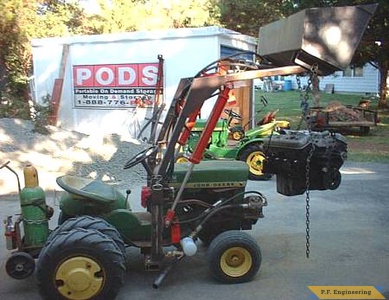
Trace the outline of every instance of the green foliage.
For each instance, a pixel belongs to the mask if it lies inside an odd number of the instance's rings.
[[[354,63],[357,65],[361,65],[367,62],[369,62],[379,70],[380,74],[380,97],[379,108],[388,108],[386,97],[388,93],[387,84],[386,84],[389,68],[389,2],[385,0],[376,1],[379,5],[371,23],[370,23],[354,58]],[[362,3],[368,3],[368,1],[358,1]]]
[[[18,118],[27,120],[30,119],[29,107],[23,99],[13,99],[11,95],[6,97],[2,97],[0,101],[0,118]]]
[[[34,123],[34,132],[36,132],[42,134],[49,134],[49,131],[47,127],[49,124],[49,116],[51,115],[52,111],[52,107],[50,99],[51,99],[50,95],[45,95],[47,96],[42,99],[42,104],[35,103],[35,104],[32,110],[31,117],[31,118]]]
[[[62,1],[49,1],[33,0],[29,1],[19,0],[0,1],[0,14],[3,16],[0,19],[0,73],[4,74],[0,79],[0,87],[2,90],[2,99],[4,100],[1,107],[1,116],[15,116],[25,118],[29,116],[28,93],[28,82],[31,72],[31,55],[30,40],[34,38],[56,36],[62,36],[77,33],[79,24],[77,22],[81,9]]]
[[[259,28],[261,26],[279,19],[288,15],[293,9],[293,1],[274,0],[276,1],[246,0],[237,1],[235,0],[221,0],[216,2],[220,10],[220,21],[225,27],[242,33],[256,37],[258,36]]]
[[[87,15],[85,25],[88,32],[95,33],[114,33],[119,32],[149,30],[188,27],[198,27],[217,23],[214,17],[217,13],[215,12],[211,1],[207,0],[168,1],[158,0],[131,1],[119,0],[108,2],[104,0],[99,0],[99,14]]]
[[[57,37],[86,34],[97,34],[186,27],[197,27],[211,25],[219,25],[246,34],[256,37],[260,26],[287,16],[304,8],[316,6],[350,5],[372,2],[368,0],[276,0],[272,1],[264,0],[189,0],[185,1],[151,0],[95,0],[98,4],[98,11],[93,13],[84,10],[79,4],[80,0],[9,0],[0,2],[0,76],[1,98],[6,100],[7,105],[0,104],[1,115],[12,115],[16,112],[28,111],[28,79],[31,73],[31,57],[30,42],[32,38]],[[379,8],[362,42],[355,60],[356,65],[369,61],[375,64],[381,72],[382,85],[381,100],[386,105],[386,80],[389,64],[389,52],[388,48],[389,4],[388,0],[377,0]],[[380,41],[379,46],[375,41]]]

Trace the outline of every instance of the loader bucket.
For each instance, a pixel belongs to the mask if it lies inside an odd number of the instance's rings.
[[[328,75],[338,70],[346,68],[349,64],[369,22],[377,8],[377,4],[362,5],[338,7],[313,8],[303,10],[287,18],[266,25],[260,28],[259,33],[259,38],[258,53],[263,57],[276,66],[299,65],[309,70],[313,65],[317,65],[319,75]]]

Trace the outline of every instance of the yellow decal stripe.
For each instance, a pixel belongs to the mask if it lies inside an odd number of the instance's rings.
[[[307,286],[319,299],[364,299],[362,300],[371,299],[386,299],[374,286]]]

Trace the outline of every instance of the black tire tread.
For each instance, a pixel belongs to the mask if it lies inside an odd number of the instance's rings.
[[[213,240],[209,246],[207,255],[209,268],[213,277],[217,280],[223,283],[242,283],[252,280],[259,270],[262,260],[261,252],[259,246],[253,237],[246,233],[238,230],[230,230],[222,233]],[[220,265],[220,257],[227,249],[236,246],[243,247],[250,252],[253,262],[252,267],[247,273],[240,277],[230,277],[221,270]]]
[[[114,241],[98,231],[89,229],[76,228],[72,230],[60,232],[54,236],[52,240],[46,243],[39,256],[37,266],[37,275],[38,285],[41,296],[45,299],[64,299],[58,292],[54,285],[54,281],[52,277],[55,273],[57,266],[62,260],[72,256],[83,255],[96,259],[99,263],[103,264],[107,272],[106,283],[101,293],[92,299],[98,300],[109,299],[114,299],[118,293],[123,284],[126,270],[125,265],[125,260],[123,254]]]
[[[90,229],[99,231],[112,239],[117,245],[121,250],[124,255],[126,251],[125,246],[123,239],[117,229],[112,225],[103,219],[98,217],[94,217],[86,215],[83,216],[71,218],[67,220],[59,226],[54,229],[49,236],[47,241],[52,240],[59,232],[68,231],[73,229],[78,228]]]

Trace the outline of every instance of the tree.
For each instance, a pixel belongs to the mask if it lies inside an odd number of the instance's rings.
[[[367,63],[369,63],[379,70],[380,76],[379,88],[380,94],[378,106],[380,108],[388,108],[387,98],[388,90],[387,83],[389,68],[389,2],[386,0],[382,0],[377,2],[379,5],[377,10],[367,29],[354,58],[353,63],[357,66],[361,66]],[[367,1],[357,1],[360,2],[369,2]]]
[[[139,1],[113,0],[108,2],[105,0],[99,0],[98,3],[99,8],[97,13],[88,16],[84,25],[88,28],[88,32],[99,34],[147,30],[175,28],[190,27],[199,27],[217,23],[213,9],[212,2],[208,0],[167,1],[165,0],[147,0]]]
[[[34,16],[30,12],[34,7],[34,3],[22,1],[23,0],[12,0],[8,1],[2,1],[0,4],[0,12],[2,16],[0,20],[0,64],[3,75],[1,82],[3,92],[6,91],[11,91],[17,97],[25,97],[25,90],[23,87],[28,79],[29,59],[30,61],[29,53],[27,49],[28,39],[28,30],[29,24],[33,23]]]
[[[29,118],[28,91],[28,83],[31,72],[31,49],[30,42],[32,38],[69,35],[79,33],[81,9],[76,5],[59,0],[8,0],[0,2],[0,13],[2,17],[0,20],[0,73],[2,76],[0,79],[0,87],[2,92],[0,100],[0,116],[16,116],[24,118]]]
[[[246,0],[242,0],[238,1],[234,0],[220,0],[214,2],[220,11],[220,21],[223,26],[241,33],[257,37],[259,32],[259,27],[287,16],[293,11],[293,1],[275,0],[276,1]]]
[[[388,90],[386,82],[387,82],[389,67],[389,2],[386,0],[379,0],[374,2],[379,4],[378,5],[377,11],[370,22],[352,60],[351,64],[355,66],[362,66],[368,63],[377,68],[380,74],[379,91],[379,97],[378,108],[388,108],[387,99]],[[319,0],[314,1],[308,0],[301,0],[298,7],[301,9],[310,7],[321,6],[340,6],[364,4],[369,4],[372,2],[368,0],[335,0],[331,1]]]
[[[370,0],[286,0],[267,1],[255,0],[243,0],[239,1],[229,0],[220,0],[215,2],[219,6],[221,14],[220,20],[223,25],[229,28],[248,35],[257,36],[259,27],[271,22],[290,15],[305,8],[354,5],[371,3]],[[379,70],[380,76],[379,90],[380,98],[378,107],[382,108],[387,107],[387,102],[386,98],[388,92],[386,83],[388,75],[389,63],[389,2],[386,0],[378,0],[379,6],[369,25],[355,54],[352,63],[357,66],[362,66],[367,63],[371,64]]]

